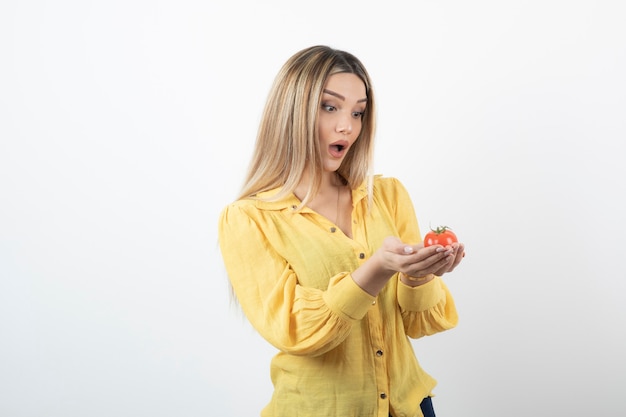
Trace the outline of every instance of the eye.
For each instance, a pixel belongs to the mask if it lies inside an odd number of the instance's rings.
[[[336,111],[336,107],[333,106],[328,104],[322,103],[321,108],[328,112],[332,112]]]
[[[364,112],[353,112],[352,115],[355,119],[362,119],[364,115]]]

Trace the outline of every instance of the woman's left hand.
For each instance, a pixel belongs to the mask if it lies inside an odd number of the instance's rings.
[[[448,262],[441,268],[434,274],[440,276],[448,272],[452,272],[460,263],[465,255],[465,248],[463,243],[456,242],[446,247],[446,249],[451,248],[453,252],[448,258]]]

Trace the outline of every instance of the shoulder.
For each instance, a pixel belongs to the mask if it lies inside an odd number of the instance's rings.
[[[284,203],[270,203],[252,198],[246,198],[237,200],[226,205],[222,210],[220,216],[220,221],[225,222],[234,219],[241,220],[241,218],[246,217],[253,219],[263,215],[261,214],[267,210],[279,210],[285,207]]]
[[[259,209],[257,200],[251,199],[242,199],[230,203],[223,208],[219,216],[218,225],[218,232],[220,240],[248,235],[253,231],[262,229],[262,225],[267,221],[264,210]]]
[[[281,211],[290,208],[295,204],[300,203],[292,193],[282,197],[278,196],[282,188],[278,188],[267,191],[261,192],[254,196],[240,199],[230,203],[223,208],[222,213],[231,211],[236,212],[241,212],[251,214],[258,212],[269,211]]]
[[[382,174],[377,174],[373,176],[373,183],[375,187],[389,188],[393,188],[400,187],[404,188],[400,180],[395,177],[385,176]]]
[[[394,177],[387,177],[380,174],[374,176],[372,183],[373,183],[372,192],[374,197],[381,196],[386,199],[396,199],[400,197],[404,198],[408,198],[408,191],[400,180]]]
[[[273,200],[273,196],[277,193],[277,189],[265,192],[260,193],[254,197],[244,198],[234,201],[228,204],[221,210],[219,222],[223,225],[248,225],[252,223],[263,223],[279,216],[285,211],[292,212],[295,207],[299,204],[299,200],[291,193],[285,197]]]
[[[407,190],[401,181],[394,177],[389,177],[381,175],[376,175],[371,178],[369,185],[369,194],[371,199],[371,203],[375,206],[387,208],[385,209],[394,212],[400,209],[409,209],[413,207],[412,200]]]

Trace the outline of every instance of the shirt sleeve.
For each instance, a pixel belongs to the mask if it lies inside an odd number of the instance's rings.
[[[441,277],[436,277],[428,283],[419,286],[413,287],[407,285],[403,283],[398,279],[398,302],[401,308],[401,312],[406,333],[409,337],[414,338],[430,335],[454,328],[458,322],[458,316],[454,301],[450,292]]]
[[[281,257],[271,245],[271,236],[267,235],[255,217],[255,209],[233,204],[225,208],[220,215],[218,233],[220,247],[225,268],[237,299],[247,318],[263,338],[280,350],[291,354],[317,356],[335,348],[348,336],[354,323],[363,318],[374,298],[356,285],[348,273],[342,273],[330,278],[329,286],[325,291],[299,285],[297,276],[286,260]]]
[[[398,281],[397,290],[397,296],[406,332],[409,337],[416,338],[441,332],[455,327],[458,322],[458,316],[454,301],[448,288],[441,277],[437,277],[429,282],[420,286],[412,287],[403,283],[396,277]],[[399,238],[405,243],[420,243],[422,239],[413,203],[406,189],[399,180],[394,179],[394,198],[389,200],[392,205]]]

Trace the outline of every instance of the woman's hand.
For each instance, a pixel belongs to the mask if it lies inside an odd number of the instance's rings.
[[[352,277],[359,286],[372,295],[376,295],[393,275],[398,272],[417,279],[416,281],[403,281],[412,286],[424,284],[432,279],[432,275],[442,275],[453,270],[460,262],[463,256],[464,248],[462,244],[455,244],[445,247],[435,245],[424,248],[423,244],[412,245],[402,242],[398,237],[387,237],[381,246],[368,261],[352,273]]]
[[[442,268],[438,271],[434,274],[440,276],[448,272],[452,272],[461,262],[465,255],[465,251],[464,244],[460,243],[454,243],[449,246],[453,252],[449,259],[452,263]]]
[[[412,245],[404,244],[397,238],[388,238],[390,244],[392,239],[397,240],[394,245],[403,244],[402,250],[403,253],[396,270],[409,276],[417,278],[424,277],[430,274],[439,275],[443,273],[451,271],[455,266],[456,256],[458,252],[459,244],[453,244],[455,247],[449,246],[434,245],[425,248],[423,243]]]
[[[403,277],[403,282],[413,285],[417,285],[425,283],[432,279],[428,279],[429,274],[440,276],[446,273],[454,270],[459,264],[465,255],[464,246],[462,243],[455,243],[447,246],[435,245],[424,248],[423,244],[409,245],[403,244],[398,238],[390,237],[385,240],[383,247],[387,253],[393,253],[400,254],[399,247],[402,246],[402,254],[398,257],[388,257],[391,263],[395,262],[396,270],[409,277]]]

